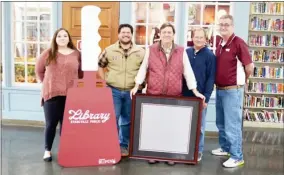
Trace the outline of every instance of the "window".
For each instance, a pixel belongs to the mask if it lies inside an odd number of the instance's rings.
[[[177,6],[175,2],[133,2],[133,8],[134,12],[131,14],[135,14],[134,19],[132,23],[134,28],[134,33],[133,38],[135,43],[143,47],[147,47],[147,46],[152,44],[153,42],[153,38],[155,31],[155,27],[159,28],[161,24],[165,22],[169,22],[173,24],[176,29],[176,14],[178,10],[176,8]]]
[[[1,23],[2,28],[1,31],[1,57],[0,62],[1,60],[0,65],[0,77],[2,85],[4,85],[4,73],[3,75],[4,69],[3,71],[4,67],[3,68],[4,64],[4,57],[5,59],[4,50],[5,49],[4,42],[4,19],[3,21],[4,17],[4,12],[3,3],[1,3],[1,20],[2,18]]]
[[[220,39],[221,38],[218,33],[218,27],[217,29],[218,20],[222,15],[227,14],[232,14],[232,6],[230,2],[221,2],[223,3],[217,2],[188,2],[186,7],[187,11],[187,23],[186,27],[187,35],[187,39],[185,45],[187,46],[191,46],[193,45],[191,37],[192,33],[191,32],[194,27],[201,27],[205,28],[208,37],[207,38],[207,45],[208,43],[210,49],[215,53],[216,47],[216,45]]]
[[[36,79],[35,72],[35,63],[36,59],[43,51],[49,47],[52,36],[51,31],[52,33],[52,2],[12,2],[12,43],[13,74],[12,72],[14,84],[34,84],[38,83]]]

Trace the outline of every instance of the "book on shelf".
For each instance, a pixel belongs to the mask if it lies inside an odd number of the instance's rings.
[[[245,120],[249,121],[262,122],[269,122],[280,123],[284,123],[283,117],[284,113],[282,109],[282,111],[276,111],[270,112],[266,110],[258,111],[259,112],[252,111],[248,111],[248,109],[245,109],[244,112],[244,116]]]
[[[257,49],[249,49],[251,57],[254,62],[260,62],[267,63],[265,62],[272,63],[284,63],[284,50],[279,49],[275,50]]]
[[[248,86],[247,92],[265,93],[271,93],[280,94],[284,94],[284,85],[283,83],[279,83],[263,82],[255,82],[249,81]]]
[[[264,66],[262,67],[254,67],[253,76],[254,77],[273,78],[282,79],[283,79],[283,74],[284,68],[283,66],[275,68],[275,67]]]
[[[284,109],[284,98],[283,96],[271,97],[266,96],[262,95],[260,96],[256,96],[248,94],[246,94],[245,97],[245,104],[244,102],[245,107],[249,107],[266,108],[275,108]]]
[[[262,18],[264,17],[253,16],[255,17],[251,17],[250,22],[250,30],[259,31],[275,31],[279,32],[284,31],[284,23],[283,16],[281,20],[280,18],[274,19],[270,17],[268,18],[269,17]]]
[[[271,34],[251,34],[249,37],[249,45],[252,46],[257,46],[262,47],[260,46],[267,47],[283,47],[284,45],[284,37],[283,35]]]
[[[283,15],[284,9],[283,10],[284,6],[283,8],[283,2],[252,2],[251,5],[251,13],[254,14],[276,14]]]

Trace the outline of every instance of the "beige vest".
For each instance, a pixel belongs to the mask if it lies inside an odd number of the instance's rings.
[[[121,90],[130,90],[135,86],[135,82],[134,80],[142,63],[144,57],[145,51],[142,47],[138,47],[134,43],[131,49],[128,53],[128,55],[125,55],[122,49],[119,48],[119,44],[117,41],[116,43],[106,48],[106,57],[108,60],[107,70],[106,75],[106,81],[108,85],[112,86]]]

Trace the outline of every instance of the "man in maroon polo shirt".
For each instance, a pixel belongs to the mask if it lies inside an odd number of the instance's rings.
[[[244,86],[248,77],[250,76],[253,71],[253,64],[249,54],[248,47],[244,40],[234,34],[234,26],[233,17],[230,15],[225,15],[220,18],[219,22],[220,32],[222,38],[217,46],[216,53],[217,60],[216,61],[216,75],[215,79],[216,89],[216,124],[219,131],[219,143],[221,148],[212,151],[212,155],[225,156],[230,155],[230,157],[227,161],[223,163],[223,167],[236,167],[244,164],[242,149],[242,114],[244,90]]]

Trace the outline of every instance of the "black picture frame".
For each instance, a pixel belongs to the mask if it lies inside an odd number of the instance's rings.
[[[132,103],[131,128],[129,148],[129,158],[136,159],[152,160],[163,161],[172,161],[182,163],[193,164],[197,164],[198,154],[198,150],[200,133],[202,110],[202,99],[198,98],[190,97],[162,96],[156,95],[138,94],[133,96]],[[154,129],[153,125],[155,125],[155,129],[162,128],[166,121],[164,120],[157,126],[151,122],[151,117],[158,116],[158,113],[166,112],[166,110],[162,112],[160,106],[168,107],[168,110],[173,110],[181,112],[178,116],[182,116],[188,123],[190,121],[188,128],[186,128],[188,124],[182,124],[185,131],[189,131],[188,135],[182,136],[188,139],[185,144],[180,144],[183,148],[184,152],[171,151],[155,150],[146,149],[145,143],[149,142],[148,149],[152,141],[157,142],[151,138],[147,138],[146,134],[142,135],[141,133],[148,133],[148,137],[157,137],[155,136],[150,136],[152,132],[153,133],[157,135],[153,129]],[[176,115],[166,114],[167,115],[171,115],[166,118],[170,121],[181,120],[182,117],[179,120]],[[167,140],[168,138],[166,135],[162,136],[160,132],[157,134],[162,137],[158,138],[160,143],[160,139],[163,138],[171,144],[173,143],[173,140]],[[147,124],[149,128],[147,132],[142,128],[147,128]],[[179,127],[172,126],[178,130],[183,127]],[[158,117],[155,117],[156,123],[158,119],[159,121]],[[171,129],[173,128],[169,128],[169,132],[174,130]],[[144,146],[143,150],[141,145],[145,145]],[[187,110],[179,110],[185,108]],[[179,138],[177,134],[177,136],[173,138]],[[151,111],[152,110],[156,111],[156,113]],[[147,108],[148,112],[142,112],[147,110]],[[149,130],[151,130],[150,135],[149,134]],[[173,107],[179,107],[177,108],[171,108]],[[172,123],[167,124],[172,125]]]

